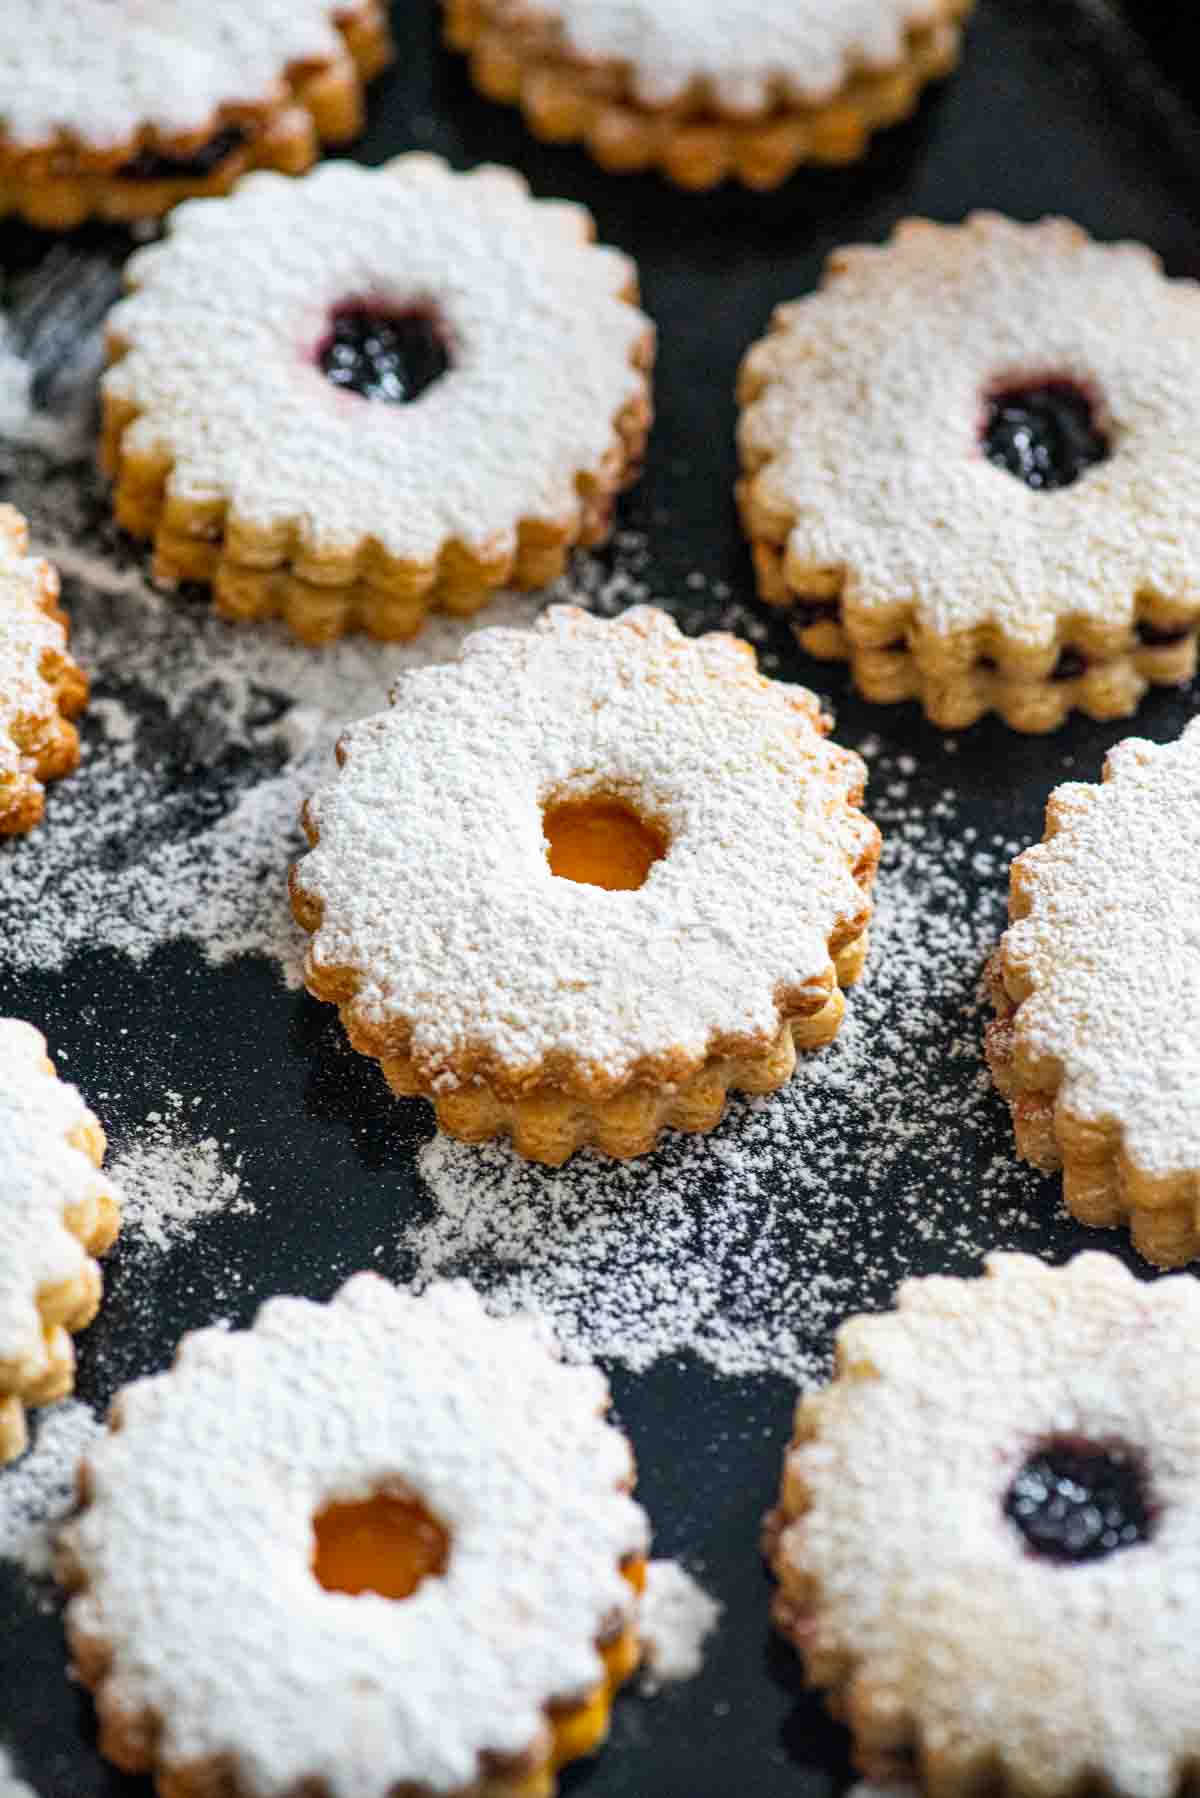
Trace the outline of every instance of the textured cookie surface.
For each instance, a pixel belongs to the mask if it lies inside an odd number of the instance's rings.
[[[492,167],[459,176],[435,158],[409,154],[377,170],[331,161],[297,182],[266,173],[247,177],[229,199],[190,203],[174,212],[168,241],[138,253],[128,266],[134,293],[113,310],[109,336],[119,360],[103,379],[106,408],[126,421],[117,462],[167,469],[162,521],[170,530],[173,511],[224,539],[228,559],[258,568],[306,560],[315,582],[346,582],[382,556],[410,568],[432,568],[448,544],[491,559],[514,549],[521,520],[572,520],[580,509],[579,480],[598,479],[624,456],[615,421],[624,407],[644,400],[645,377],[634,364],[649,336],[648,320],[624,297],[637,283],[628,258],[590,242],[591,221],[577,206],[532,200],[518,175]],[[410,405],[374,404],[326,379],[319,362],[335,310],[351,304],[430,313],[447,345],[451,369]]]
[[[26,1022],[0,1018],[0,1461],[24,1447],[23,1406],[60,1396],[70,1388],[73,1365],[67,1333],[94,1315],[99,1296],[99,1271],[89,1255],[108,1246],[116,1232],[115,1192],[97,1169],[105,1147],[102,1130],[75,1088],[59,1081],[46,1057],[45,1039]]]
[[[1126,1798],[1169,1798],[1200,1751],[1193,1696],[1198,1660],[1200,1468],[1200,1286],[1185,1276],[1142,1285],[1110,1257],[1087,1253],[1057,1271],[1024,1256],[993,1255],[983,1281],[931,1277],[902,1286],[895,1315],[851,1319],[838,1334],[838,1378],[825,1393],[801,1402],[771,1539],[781,1584],[777,1615],[803,1652],[810,1679],[833,1688],[854,1729],[859,1768],[878,1779],[918,1772],[928,1789],[951,1794],[976,1790],[982,1767],[999,1790],[1058,1795],[1094,1780]],[[1034,1552],[1006,1510],[1006,1496],[1033,1451],[1053,1441],[1120,1454],[1145,1483],[1145,1537],[1090,1559],[1055,1561]]]
[[[966,656],[988,652],[1002,665],[1027,648],[1045,653],[1013,671],[1045,676],[1076,621],[1111,653],[1137,612],[1148,606],[1192,622],[1200,610],[1200,490],[1194,422],[1200,402],[1200,292],[1192,282],[1165,280],[1155,258],[1139,245],[1099,245],[1062,220],[1024,226],[983,214],[958,228],[909,223],[884,247],[839,251],[819,293],[778,309],[773,331],[748,354],[742,376],[743,511],[752,537],[777,544],[791,593],[837,599],[852,648],[880,650],[907,633],[916,658],[937,639],[958,639]],[[1088,398],[1111,453],[1072,484],[1054,492],[1036,492],[988,459],[981,440],[989,394],[1050,381],[1070,385]]]
[[[1101,785],[1073,783],[1055,789],[1047,805],[1045,838],[1013,862],[1009,906],[1011,922],[988,968],[996,1019],[986,1033],[986,1054],[997,1086],[1010,1106],[1019,1154],[1049,1172],[1062,1167],[1064,1202],[1081,1221],[1108,1228],[1128,1220],[1138,1251],[1161,1266],[1180,1265],[1200,1255],[1200,1027],[1196,942],[1200,919],[1190,871],[1200,843],[1200,728],[1194,720],[1176,741],[1163,745],[1129,738],[1109,752]]]
[[[324,1306],[297,1299],[272,1299],[245,1334],[209,1329],[186,1338],[171,1372],[128,1386],[117,1400],[116,1429],[90,1453],[86,1506],[64,1542],[68,1572],[82,1589],[68,1608],[71,1643],[111,1733],[138,1744],[139,1763],[177,1774],[180,1788],[213,1761],[231,1770],[232,1788],[262,1798],[313,1787],[335,1798],[383,1798],[394,1791],[474,1792],[484,1757],[521,1757],[547,1736],[546,1705],[588,1695],[604,1678],[597,1642],[630,1620],[634,1599],[619,1564],[646,1551],[646,1518],[624,1489],[633,1479],[628,1443],[603,1417],[608,1388],[596,1370],[559,1361],[543,1329],[526,1319],[490,1320],[465,1284],[438,1284],[418,1299],[361,1274]],[[330,1504],[364,1500],[381,1489],[402,1489],[425,1505],[451,1539],[446,1567],[402,1602],[325,1590],[312,1575],[314,1515]]]
[[[742,1054],[771,1045],[787,1017],[814,1010],[835,983],[830,951],[863,933],[879,834],[857,808],[865,772],[858,757],[824,740],[826,724],[811,693],[760,676],[750,647],[725,634],[684,639],[666,613],[640,606],[609,622],[555,606],[528,633],[497,629],[474,634],[457,664],[417,670],[401,678],[390,711],[354,725],[342,739],[340,776],[308,803],[305,819],[314,848],[293,873],[298,913],[315,933],[307,970],[315,991],[345,999],[349,1030],[409,1055],[436,1094],[475,1074],[509,1083],[515,1094],[546,1078],[586,1093],[612,1092],[638,1074],[681,1079],[715,1053]],[[660,830],[668,846],[637,890],[616,892],[554,876],[548,863],[542,808],[599,792],[622,799]]]
[[[11,507],[0,505],[0,835],[27,829],[41,817],[43,799],[41,779],[70,771],[78,760],[78,736],[63,716],[77,712],[86,699],[87,681],[66,652],[67,632],[63,616],[57,607],[58,579],[46,562],[27,556],[25,523]]]
[[[327,0],[124,0],[5,0],[4,48],[0,63],[0,145],[46,146],[63,134],[83,149],[101,151],[124,143],[144,125],[165,137],[205,130],[221,107],[238,102],[259,102],[279,95],[288,66],[337,59],[345,50],[334,20],[339,12],[353,10]]]
[[[507,8],[516,16],[544,17],[560,25],[565,46],[578,57],[627,64],[635,98],[648,107],[671,105],[699,81],[709,87],[721,109],[733,113],[760,113],[777,101],[815,103],[831,97],[855,70],[889,68],[904,60],[907,32],[943,16],[941,0],[741,0],[554,0],[553,4],[519,4]]]

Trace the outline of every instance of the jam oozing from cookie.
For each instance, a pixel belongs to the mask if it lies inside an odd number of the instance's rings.
[[[1006,387],[989,394],[982,435],[983,448],[988,460],[1038,492],[1065,488],[1110,454],[1107,439],[1096,425],[1092,404],[1084,391],[1070,381],[1049,381],[1033,385]]]
[[[320,1585],[329,1591],[357,1596],[367,1592],[398,1601],[411,1596],[426,1579],[444,1573],[450,1546],[448,1534],[418,1500],[382,1492],[363,1502],[329,1505],[314,1518],[315,1550],[311,1569]]]
[[[317,364],[331,382],[366,399],[397,404],[412,403],[447,372],[450,363],[444,336],[434,312],[422,307],[393,312],[351,302],[333,310],[329,334],[317,350]]]
[[[1056,682],[1064,682],[1080,678],[1088,668],[1088,661],[1081,652],[1069,646],[1062,649],[1051,672],[1051,679]]]
[[[1005,1495],[1004,1509],[1035,1555],[1059,1563],[1077,1563],[1098,1559],[1149,1539],[1155,1516],[1139,1456],[1118,1444],[1102,1444],[1075,1437],[1055,1437],[1040,1444],[1028,1458]]]
[[[644,821],[633,808],[616,799],[601,797],[565,801],[547,808],[542,821],[550,872],[562,879],[612,890],[636,890],[642,886],[653,864],[665,854],[667,843],[661,832]]]
[[[839,623],[841,614],[840,603],[836,600],[797,600],[791,608],[790,619],[794,629],[801,631],[811,629],[822,623]]]
[[[1182,642],[1192,634],[1192,627],[1184,626],[1164,628],[1143,620],[1136,624],[1136,634],[1140,643],[1147,647],[1163,647],[1174,646]]]
[[[221,131],[191,154],[176,156],[162,151],[144,148],[116,171],[118,180],[149,181],[169,179],[204,179],[249,141],[246,131],[237,126],[230,126]]]

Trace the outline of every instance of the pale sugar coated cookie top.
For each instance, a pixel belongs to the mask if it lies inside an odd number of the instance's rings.
[[[87,150],[101,152],[123,144],[145,127],[165,137],[201,131],[228,105],[283,101],[289,96],[284,74],[292,64],[327,62],[346,53],[334,17],[349,9],[331,0],[56,0],[4,0],[4,41],[0,49],[0,147],[47,144],[64,135]]]
[[[517,0],[499,13],[550,20],[560,24],[566,46],[579,57],[627,64],[635,97],[649,107],[672,104],[697,83],[704,83],[728,112],[754,114],[770,107],[776,96],[811,105],[831,98],[854,71],[891,69],[905,61],[907,32],[944,16],[942,0],[548,0]]]
[[[114,1192],[82,1147],[68,1139],[99,1135],[98,1123],[75,1088],[59,1080],[47,1065],[45,1040],[33,1026],[14,1018],[0,1018],[0,1377],[7,1366],[20,1378],[36,1370],[43,1354],[42,1327],[36,1302],[39,1291],[73,1281],[84,1271],[87,1254],[65,1221],[68,1212]]]
[[[233,561],[244,538],[317,558],[352,553],[369,543],[405,563],[429,568],[451,540],[484,557],[515,546],[522,519],[571,522],[580,508],[580,482],[624,459],[617,417],[644,396],[643,350],[653,338],[649,322],[628,299],[637,274],[624,254],[591,242],[591,217],[577,205],[533,199],[520,175],[490,165],[459,175],[435,157],[409,153],[373,170],[335,160],[296,180],[265,172],[246,177],[229,198],[188,202],[171,214],[166,240],[137,253],[127,268],[133,291],[110,315],[110,336],[121,357],[103,378],[106,398],[138,414],[121,436],[122,456],[168,462],[167,501],[227,503],[226,534]],[[335,310],[356,304],[402,312],[429,312],[447,346],[450,368],[410,404],[374,402],[333,383],[319,365]]]
[[[812,1592],[812,1608],[798,1623],[801,1641],[828,1662],[843,1655],[866,1740],[911,1745],[951,1791],[970,1789],[970,1772],[986,1760],[1022,1792],[1067,1794],[1096,1779],[1123,1798],[1170,1798],[1200,1749],[1194,1694],[1200,1670],[1200,1283],[1185,1275],[1142,1284],[1110,1256],[1087,1252],[1057,1270],[1024,1255],[992,1254],[985,1279],[932,1277],[905,1282],[894,1314],[853,1318],[838,1332],[838,1377],[825,1392],[802,1401],[784,1483],[788,1519],[775,1559],[788,1590]],[[1144,1512],[1134,1534],[1105,1500],[1102,1518],[1089,1514],[1069,1486],[1060,1494],[1093,1549],[1090,1558],[1056,1558],[1034,1550],[1013,1516],[1011,1490],[1032,1459],[1053,1452],[1077,1458],[1117,1456],[1117,1479],[1136,1478]],[[1021,1494],[1035,1516],[1044,1491],[1034,1478]],[[1043,1509],[1036,1525],[1054,1530],[1055,1513]]]
[[[1015,1054],[1031,1073],[1043,1066],[1060,1078],[1058,1104],[1075,1118],[1118,1125],[1126,1154],[1146,1174],[1200,1171],[1200,886],[1200,721],[1193,720],[1174,742],[1161,745],[1130,737],[1108,752],[1102,784],[1076,782],[1058,787],[1050,799],[1048,839],[1024,851],[1015,865],[1016,916],[1003,937],[998,963],[1010,996],[1019,1005],[1013,1021]]]
[[[623,1488],[633,1480],[629,1444],[604,1418],[607,1384],[595,1368],[562,1362],[544,1326],[528,1317],[491,1319],[464,1282],[437,1283],[418,1298],[362,1273],[324,1305],[290,1297],[269,1300],[248,1332],[202,1331],[185,1338],[171,1371],[126,1387],[117,1401],[118,1428],[89,1452],[88,1503],[65,1535],[65,1554],[84,1585],[68,1611],[71,1636],[104,1641],[112,1658],[101,1703],[161,1722],[157,1764],[170,1768],[227,1757],[247,1798],[319,1788],[334,1798],[381,1798],[400,1789],[448,1793],[475,1787],[482,1755],[521,1756],[546,1739],[546,1705],[585,1698],[604,1678],[597,1642],[633,1619],[634,1595],[619,1566],[647,1550],[647,1519]],[[331,1503],[349,1504],[395,1487],[418,1499],[450,1537],[446,1567],[401,1601],[324,1589],[313,1575],[314,1516]]]
[[[832,980],[831,935],[847,940],[866,924],[871,905],[853,871],[878,846],[877,830],[857,808],[866,771],[858,756],[826,740],[827,722],[809,691],[761,676],[751,647],[721,632],[687,640],[665,612],[641,605],[608,622],[560,605],[543,614],[531,630],[486,629],[469,638],[457,663],[412,671],[397,683],[390,710],[353,725],[341,741],[339,775],[309,802],[307,819],[320,841],[296,866],[295,884],[323,913],[308,954],[310,967],[352,968],[360,981],[351,1009],[377,1030],[398,1024],[410,1032],[412,1057],[440,1092],[455,1089],[464,1057],[510,1075],[571,1061],[597,1088],[614,1089],[651,1061],[682,1077],[730,1039],[764,1048],[776,1038],[783,1017],[814,1008]],[[547,861],[543,806],[598,794],[615,795],[665,832],[667,848],[637,890],[615,891],[554,876]]]
[[[834,255],[820,291],[778,308],[772,330],[750,350],[742,369],[740,442],[746,473],[744,511],[783,546],[789,583],[800,594],[809,571],[837,575],[851,636],[878,611],[911,612],[917,632],[943,637],[988,628],[1007,638],[1045,648],[1074,616],[1121,630],[1147,598],[1189,619],[1200,613],[1200,457],[1195,423],[1200,407],[1200,286],[1165,277],[1156,257],[1138,244],[1098,244],[1063,219],[1025,225],[979,213],[958,227],[909,220],[881,247],[855,246]],[[1063,383],[1087,398],[1107,442],[1108,456],[1056,491],[1036,491],[985,455],[984,430],[990,396],[1047,382]]]

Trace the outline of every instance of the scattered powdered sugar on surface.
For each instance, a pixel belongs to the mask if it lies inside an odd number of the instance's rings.
[[[33,1788],[18,1778],[13,1771],[6,1751],[0,1746],[0,1798],[38,1798]]]
[[[689,1348],[726,1373],[774,1370],[816,1379],[825,1365],[818,1343],[847,1308],[887,1302],[898,1277],[926,1266],[969,1265],[1006,1233],[1036,1248],[1052,1226],[1055,1204],[1036,1175],[1014,1162],[1007,1121],[981,1070],[979,973],[1002,928],[1011,840],[976,840],[954,792],[931,804],[928,772],[870,737],[854,746],[873,764],[866,807],[886,836],[871,954],[837,1042],[802,1065],[783,1093],[734,1105],[712,1137],[669,1136],[654,1156],[623,1166],[582,1153],[556,1174],[522,1163],[506,1148],[433,1140],[419,1166],[435,1207],[398,1232],[411,1276],[428,1280],[444,1269],[468,1272],[503,1310],[531,1302],[546,1310],[573,1352],[596,1352],[638,1367]],[[286,900],[285,865],[302,847],[300,803],[330,776],[332,746],[345,723],[381,708],[399,671],[453,656],[472,627],[532,621],[548,596],[500,596],[469,625],[438,618],[409,646],[352,638],[312,651],[273,628],[241,629],[214,619],[203,596],[161,593],[145,578],[144,561],[111,526],[107,493],[89,463],[70,457],[95,391],[87,379],[51,384],[56,447],[0,446],[0,489],[29,516],[35,545],[62,568],[76,656],[94,677],[80,772],[56,785],[37,837],[0,853],[0,968],[61,968],[76,951],[106,946],[140,960],[170,938],[191,938],[216,962],[243,951],[265,954],[297,980],[305,941]],[[765,672],[775,668],[766,618],[705,577],[672,598],[651,587],[644,541],[625,532],[608,556],[582,557],[552,595],[609,616],[640,600],[663,599],[693,627],[733,629],[758,644]],[[142,1239],[127,1216],[127,1241],[171,1238],[190,1218],[165,1219],[147,1199]],[[33,291],[19,315],[24,342],[34,314],[50,337],[55,306]],[[212,1180],[159,1182],[239,1202],[211,1162]],[[142,1175],[152,1168],[152,1140],[119,1145]]]
[[[212,1135],[196,1141],[188,1132],[183,1095],[170,1091],[164,1095],[165,1112],[152,1112],[107,1167],[122,1194],[122,1240],[162,1251],[184,1240],[197,1222],[218,1212],[252,1213],[255,1205],[241,1190],[240,1157],[227,1166],[221,1144]]]
[[[982,966],[1002,927],[1009,842],[979,842],[949,792],[932,806],[912,800],[909,783],[869,739],[856,747],[876,761],[868,802],[885,840],[866,975],[849,991],[843,1029],[830,1048],[802,1057],[792,1082],[770,1098],[734,1101],[723,1124],[709,1137],[670,1133],[652,1156],[620,1165],[585,1151],[554,1172],[522,1161],[503,1143],[468,1145],[440,1135],[421,1148],[417,1167],[435,1202],[432,1213],[400,1235],[418,1281],[462,1271],[485,1287],[500,1310],[533,1306],[545,1311],[570,1349],[644,1368],[661,1356],[691,1350],[724,1374],[778,1371],[808,1383],[827,1370],[823,1339],[848,1309],[884,1307],[900,1278],[925,1268],[974,1267],[983,1250],[1016,1233],[1025,1247],[1040,1247],[1057,1214],[1038,1177],[1014,1161],[980,1057]]]
[[[30,1415],[33,1445],[21,1459],[0,1471],[0,1560],[16,1562],[30,1577],[43,1578],[51,1573],[53,1531],[74,1506],[77,1465],[92,1444],[104,1433],[104,1427],[85,1404],[71,1398]],[[7,1797],[0,1777],[0,1798]]]
[[[661,1685],[690,1679],[700,1672],[705,1642],[718,1626],[723,1607],[706,1593],[700,1584],[677,1560],[654,1560],[647,1565],[645,1586],[639,1610],[639,1631],[645,1656],[639,1689],[651,1696]]]

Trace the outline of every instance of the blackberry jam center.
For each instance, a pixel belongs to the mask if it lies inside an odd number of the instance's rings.
[[[394,312],[360,303],[348,303],[333,309],[329,332],[317,351],[316,362],[330,382],[367,400],[403,405],[415,401],[450,369],[450,360],[441,324],[433,310],[422,306]]]
[[[1075,1564],[1100,1559],[1150,1538],[1155,1514],[1140,1456],[1120,1444],[1098,1443],[1075,1437],[1057,1437],[1038,1444],[1015,1477],[1004,1499],[1004,1513],[1021,1533],[1033,1555],[1061,1564]]]
[[[228,126],[191,153],[175,155],[165,151],[144,148],[116,171],[117,179],[144,182],[174,179],[204,179],[249,141],[247,131],[239,126]]]
[[[1107,438],[1097,425],[1091,400],[1081,388],[1069,381],[1053,380],[1025,386],[1017,385],[996,389],[988,396],[982,432],[982,446],[987,459],[1035,491],[1047,492],[1070,486],[1090,468],[1107,459],[1110,452]]]

